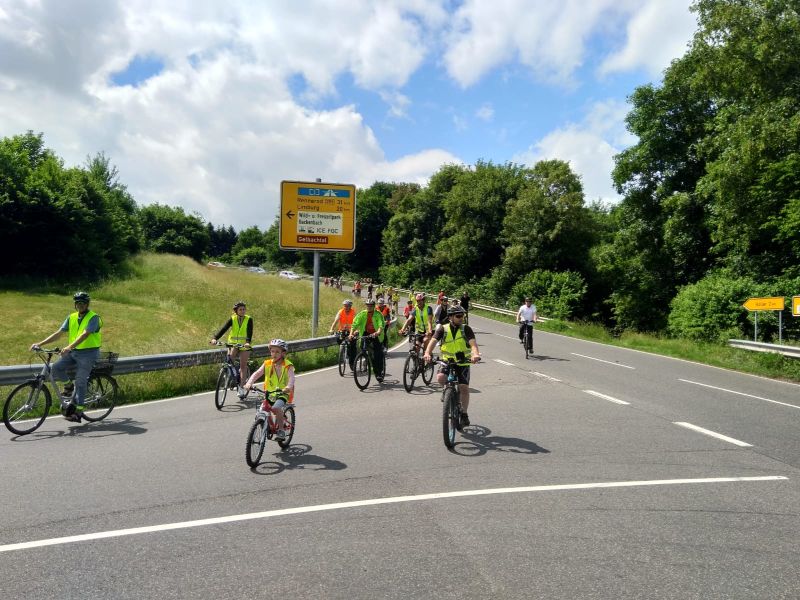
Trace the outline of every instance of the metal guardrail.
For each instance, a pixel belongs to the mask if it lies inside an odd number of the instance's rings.
[[[796,358],[800,358],[800,347],[773,344],[744,340],[730,339],[727,344],[732,347],[754,351],[778,353],[788,357]]]
[[[221,363],[227,350],[215,348],[211,350],[143,356],[120,357],[114,365],[113,375],[118,375],[149,372],[179,368]],[[34,362],[27,365],[0,366],[0,385],[12,385],[21,383],[41,372],[41,363]],[[289,341],[289,352],[298,352],[334,346],[337,342],[335,336]],[[267,344],[253,346],[252,356],[256,358],[269,355],[269,348]]]

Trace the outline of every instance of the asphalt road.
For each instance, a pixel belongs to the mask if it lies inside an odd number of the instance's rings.
[[[440,391],[423,387],[407,395],[400,381],[405,347],[391,352],[386,382],[361,392],[333,369],[304,374],[297,381],[297,429],[291,447],[283,452],[271,441],[258,468],[250,470],[244,460],[245,437],[254,414],[253,403],[234,403],[218,413],[210,393],[116,409],[102,424],[75,425],[54,417],[28,437],[1,436],[0,596],[4,598],[244,598],[799,598],[800,478],[800,387],[663,357],[537,332],[534,358],[526,361],[512,325],[472,318],[485,362],[472,368],[471,425],[451,453],[442,445]]]

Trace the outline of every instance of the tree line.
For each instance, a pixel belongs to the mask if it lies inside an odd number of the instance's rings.
[[[490,303],[514,306],[527,294],[534,297],[542,315],[595,321],[618,330],[650,331],[703,340],[720,340],[744,335],[751,329],[741,304],[747,297],[800,295],[800,20],[797,3],[790,0],[698,0],[692,5],[699,26],[685,54],[666,69],[661,82],[633,89],[626,124],[639,141],[616,156],[612,179],[623,200],[613,207],[587,199],[579,176],[562,160],[545,160],[531,166],[480,161],[474,165],[443,165],[425,185],[379,182],[357,192],[355,252],[322,254],[323,274],[369,276],[395,285],[433,290],[469,290],[472,296]],[[0,232],[20,255],[2,268],[5,273],[103,277],[140,249],[184,254],[199,260],[211,257],[242,265],[294,266],[311,271],[312,253],[282,251],[278,246],[278,219],[264,231],[255,226],[236,232],[231,226],[215,226],[178,208],[159,205],[138,207],[103,153],[71,169],[44,147],[42,135],[30,133],[0,140]],[[768,337],[776,333],[774,314],[761,317],[758,329]],[[784,321],[795,334],[800,329],[787,310]]]

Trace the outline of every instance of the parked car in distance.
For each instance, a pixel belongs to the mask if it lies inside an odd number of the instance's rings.
[[[260,274],[264,274],[267,272],[262,268],[257,266],[253,266],[248,268],[248,271]]]
[[[207,263],[207,266],[214,267],[219,267],[223,268],[226,266],[220,262],[214,261],[210,261],[212,262]]]
[[[298,275],[294,272],[290,270],[283,270],[285,271],[280,271],[279,276],[282,277],[289,279],[300,279],[300,276]]]

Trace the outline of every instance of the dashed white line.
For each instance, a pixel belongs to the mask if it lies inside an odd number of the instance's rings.
[[[597,361],[612,365],[629,369],[635,369],[635,367],[625,365],[621,363],[609,361],[597,358],[576,353],[570,353],[573,355],[588,359]]]
[[[593,390],[582,390],[586,393],[609,401],[615,403],[622,405],[630,405],[630,403],[595,391]]]
[[[705,429],[687,422],[673,422],[677,425],[704,434],[736,445],[742,447],[752,447],[752,445],[746,442],[741,441],[707,429]]]
[[[679,378],[678,380],[687,383],[730,393],[760,400],[793,408],[800,409],[800,406],[795,405],[774,400],[749,394],[715,386],[689,380]]]
[[[493,335],[497,335],[504,338],[516,341],[520,338],[516,337],[506,336],[507,335],[497,333]]]
[[[534,370],[533,374],[539,377],[555,382],[561,382],[562,380],[553,377],[542,373],[536,372]]]
[[[514,364],[500,359],[496,359],[495,357],[494,361],[501,364],[509,366],[515,366]]]
[[[593,489],[622,488],[692,484],[709,484],[739,482],[753,482],[787,480],[786,476],[746,476],[685,479],[630,481],[566,484],[469,490],[372,499],[282,509],[181,522],[99,532],[10,544],[0,545],[0,552],[7,552],[87,541],[182,529],[290,515],[380,505],[477,496],[538,492]]]

